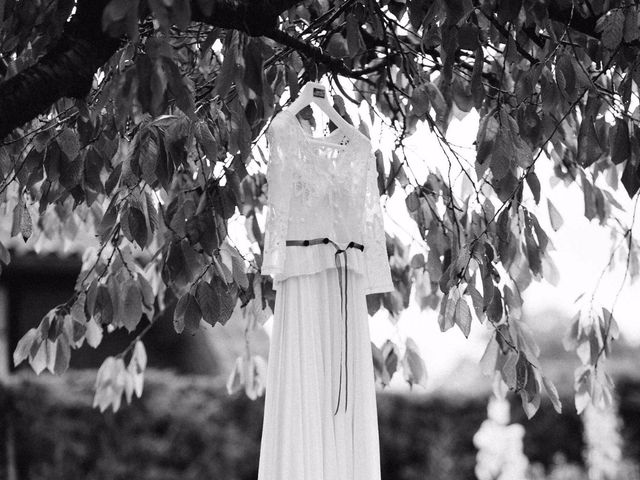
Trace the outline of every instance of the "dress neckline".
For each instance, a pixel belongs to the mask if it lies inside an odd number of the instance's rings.
[[[289,110],[283,110],[283,112],[288,113],[291,119],[296,125],[301,134],[306,140],[314,142],[339,149],[344,149],[354,140],[352,135],[343,131],[339,127],[329,134],[321,137],[315,137],[307,132],[300,123],[296,115]],[[335,143],[327,140],[330,139],[340,134],[344,135],[350,141],[346,144]]]

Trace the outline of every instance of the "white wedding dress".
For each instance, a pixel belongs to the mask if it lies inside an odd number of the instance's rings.
[[[315,138],[304,130],[293,113],[285,109],[274,118],[267,132],[270,156],[267,172],[268,198],[262,273],[272,275],[276,298],[268,366],[258,480],[380,480],[379,440],[374,375],[365,294],[393,291],[385,241],[385,236],[376,177],[376,166],[369,139],[353,127],[337,129],[324,138]]]

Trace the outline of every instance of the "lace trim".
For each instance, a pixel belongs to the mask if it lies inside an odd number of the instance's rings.
[[[334,252],[327,248],[286,247],[292,201],[309,208],[296,208],[296,225],[310,224],[314,220],[311,215],[321,208],[325,214],[340,215],[345,212],[352,214],[335,220],[342,226],[355,221],[353,241],[362,240],[366,250],[349,252],[349,269],[365,276],[366,293],[376,293],[394,290],[387,256],[384,226],[377,185],[375,159],[371,152],[371,142],[355,128],[353,137],[342,131],[329,137],[337,137],[341,133],[344,144],[327,142],[326,138],[315,138],[306,134],[295,116],[286,110],[274,118],[267,132],[270,152],[270,161],[267,169],[268,201],[262,273],[274,275],[274,285],[293,275],[313,274],[328,268],[334,268]],[[306,231],[305,227],[296,229],[301,232]],[[331,202],[330,208],[326,207],[327,202]],[[292,120],[297,126],[290,125]],[[367,172],[362,172],[364,165]]]
[[[365,250],[367,285],[366,289],[367,293],[379,293],[395,290],[391,277],[386,246],[386,238],[377,182],[377,173],[375,161],[375,157],[371,156],[366,175],[367,181],[367,186],[364,205],[364,211],[365,217],[363,238],[369,248]]]

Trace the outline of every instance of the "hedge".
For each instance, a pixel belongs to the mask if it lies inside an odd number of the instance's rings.
[[[70,371],[61,378],[22,372],[0,387],[0,402],[3,446],[9,426],[14,432],[15,460],[19,480],[61,479],[106,480],[256,480],[264,399],[252,401],[241,393],[228,397],[222,379],[200,376],[177,375],[167,371],[147,371],[144,395],[114,414],[110,411],[103,414],[91,408],[95,370]],[[472,479],[476,452],[472,439],[486,415],[486,395],[406,395],[381,391],[378,395],[378,404],[383,480],[453,480]],[[582,428],[576,414],[556,415],[544,401],[535,421],[527,422],[525,450],[547,466],[556,450],[562,451],[566,457],[580,463]],[[2,448],[0,454],[0,479],[7,470],[7,448]]]

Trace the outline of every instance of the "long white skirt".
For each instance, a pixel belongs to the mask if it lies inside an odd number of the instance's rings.
[[[345,374],[343,369],[339,412],[334,416],[338,398],[341,350],[344,357],[344,320],[341,314],[341,300],[337,269],[328,269],[315,274],[291,277],[278,284],[269,356],[258,480],[380,480],[379,438],[374,374],[366,303],[362,275],[348,271],[348,347],[346,363],[348,385],[347,410],[345,414]]]

